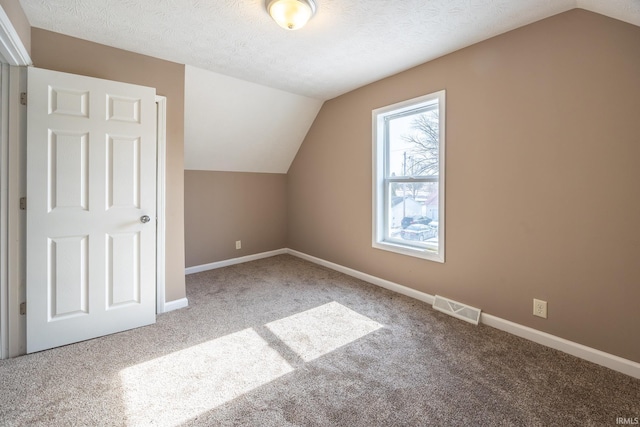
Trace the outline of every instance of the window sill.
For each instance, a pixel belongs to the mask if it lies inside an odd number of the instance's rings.
[[[374,241],[371,246],[375,248],[404,255],[415,257],[435,262],[444,263],[444,255],[442,251],[439,253],[435,253],[426,249],[393,243],[387,242],[378,242]]]

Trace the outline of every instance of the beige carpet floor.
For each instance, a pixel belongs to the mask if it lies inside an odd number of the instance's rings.
[[[482,325],[474,326],[435,311],[425,304],[287,255],[187,276],[188,308],[160,315],[155,325],[0,362],[0,426],[400,426],[615,426],[618,418],[640,418],[640,381],[610,370]]]

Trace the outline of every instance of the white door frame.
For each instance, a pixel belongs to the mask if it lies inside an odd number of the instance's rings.
[[[166,222],[165,218],[166,204],[166,121],[167,101],[166,97],[162,96],[156,95],[157,115],[157,160],[156,164],[157,176],[157,189],[156,206],[157,219],[156,224],[157,228],[156,233],[156,313],[159,314],[165,312],[165,302],[166,264],[165,260],[166,252],[165,248],[166,236]]]
[[[9,65],[1,63],[0,86],[0,169],[1,173],[0,178],[0,294],[0,358],[4,358],[8,351],[8,273],[7,269],[8,265],[8,255],[7,251],[8,247],[8,178],[9,174],[8,169],[8,114],[9,96],[8,92],[9,86],[8,81]]]
[[[33,62],[5,11],[0,6],[0,61],[2,68],[0,79],[1,102],[0,111],[0,334],[0,359],[4,359],[12,355],[10,337],[13,332],[11,319],[13,310],[18,311],[18,307],[11,307],[9,303],[16,294],[16,289],[10,289],[9,283],[20,279],[21,265],[12,263],[20,257],[20,244],[12,244],[19,234],[19,216],[13,210],[19,199],[13,200],[20,191],[20,182],[17,178],[20,167],[11,161],[19,158],[20,146],[19,142],[20,132],[19,102],[20,74],[13,66],[28,66]]]
[[[2,58],[2,62],[14,66],[25,66],[32,65],[31,59],[23,43],[12,24],[4,9],[0,5],[0,57]]]
[[[26,353],[26,316],[20,315],[20,304],[26,301],[26,289],[25,285],[26,271],[25,257],[26,239],[26,211],[20,209],[20,198],[26,197],[26,106],[20,104],[20,92],[26,92],[26,67],[19,67],[11,66],[9,76],[9,102],[8,141],[9,145],[8,166],[8,219],[7,276],[7,304],[8,352],[3,354],[4,358],[13,357]]]

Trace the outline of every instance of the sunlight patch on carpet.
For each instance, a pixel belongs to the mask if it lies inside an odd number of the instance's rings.
[[[326,304],[264,325],[305,361],[310,361],[329,353],[366,335],[381,328],[380,324],[336,302]]]
[[[176,426],[294,370],[293,368],[252,329],[246,329],[241,331],[140,364],[125,369],[120,372],[126,403],[128,424],[135,425]],[[175,396],[181,396],[176,401]]]
[[[134,425],[177,426],[283,376],[295,370],[278,351],[277,346],[270,345],[254,329],[250,328],[142,363],[123,369],[120,373],[123,391],[123,398],[127,411],[127,424]],[[264,325],[280,342],[306,362],[316,359],[350,343],[382,327],[382,325],[335,302],[323,305]]]

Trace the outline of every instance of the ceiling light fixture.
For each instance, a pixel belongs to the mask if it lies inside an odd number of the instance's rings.
[[[266,7],[268,12],[278,25],[288,30],[295,30],[304,26],[311,18],[315,14],[317,7],[315,0],[266,0]]]

